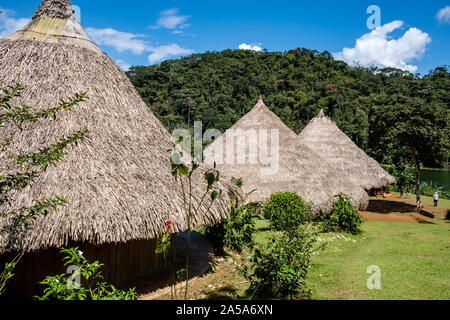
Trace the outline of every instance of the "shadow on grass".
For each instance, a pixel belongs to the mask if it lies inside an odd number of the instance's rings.
[[[393,201],[385,200],[371,200],[370,199],[368,208],[364,211],[371,212],[382,214],[389,214],[394,212],[403,213],[411,213],[416,212],[416,206],[410,204]]]

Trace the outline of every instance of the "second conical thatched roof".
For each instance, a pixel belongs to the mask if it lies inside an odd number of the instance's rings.
[[[330,210],[335,195],[342,192],[350,196],[354,205],[360,208],[366,208],[368,204],[367,193],[361,188],[354,185],[349,181],[337,175],[334,168],[305,145],[299,142],[295,133],[284,124],[260,99],[254,108],[208,147],[205,151],[205,162],[210,163],[216,162],[219,170],[229,176],[233,176],[237,178],[243,178],[243,192],[248,193],[256,189],[249,197],[248,201],[263,201],[275,192],[291,191],[299,193],[306,201],[314,203],[313,212],[321,211],[325,212]],[[275,155],[274,150],[275,145],[271,143],[271,130],[278,132],[279,144],[278,170],[274,172],[269,171],[264,172],[272,166],[259,160],[250,162],[251,158],[256,159],[266,149],[259,139],[268,137],[269,154]],[[240,137],[253,132],[255,136],[252,141],[243,139],[235,139],[236,135]],[[237,159],[245,153],[246,162],[242,164]],[[234,162],[227,161],[227,156],[234,152]],[[234,149],[230,151],[230,143],[234,144]],[[260,132],[261,129],[266,129],[266,132]]]
[[[156,238],[166,231],[165,222],[172,219],[174,232],[187,230],[180,185],[175,182],[171,174],[168,149],[173,148],[174,140],[141,99],[123,71],[89,39],[75,16],[69,0],[45,0],[41,5],[30,23],[22,30],[0,41],[0,86],[4,87],[18,83],[26,86],[20,99],[15,98],[11,105],[24,104],[32,106],[31,113],[58,105],[60,100],[69,97],[78,92],[87,92],[88,100],[75,107],[73,111],[61,113],[58,120],[47,119],[28,126],[11,141],[9,154],[0,153],[0,176],[6,174],[11,154],[23,154],[57,142],[59,138],[70,136],[75,132],[87,128],[91,133],[74,149],[69,148],[64,159],[55,166],[50,166],[32,186],[12,195],[13,200],[9,207],[2,207],[0,211],[6,211],[33,205],[33,200],[63,196],[68,199],[68,205],[45,217],[40,217],[23,232],[10,239],[9,243],[0,245],[0,250],[36,250],[67,245],[68,241],[83,241],[99,244]],[[239,191],[223,179],[218,185],[224,192],[212,207],[210,213],[193,217],[193,226],[208,225],[221,221],[226,217],[231,197],[239,197]],[[202,167],[194,177],[193,192],[197,202],[206,188],[203,175],[206,169]],[[4,127],[0,129],[0,136],[6,135],[12,128]],[[0,219],[0,228],[8,222]],[[207,200],[203,205],[203,210],[209,206]]]
[[[337,170],[342,175],[351,180],[356,184],[361,185],[364,189],[369,190],[373,188],[380,188],[391,184],[395,184],[396,180],[383,169],[374,159],[370,157],[362,150],[343,132],[339,128],[325,113],[321,110],[318,116],[312,120],[298,136],[298,140],[309,147],[322,157],[327,158]]]

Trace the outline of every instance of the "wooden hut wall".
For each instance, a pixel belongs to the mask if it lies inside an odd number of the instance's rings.
[[[156,240],[140,240],[124,243],[112,244],[97,246],[87,243],[78,244],[72,243],[67,247],[79,247],[82,252],[84,257],[90,262],[98,261],[104,265],[101,270],[106,282],[117,286],[124,282],[139,276],[144,276],[160,269],[165,265],[161,254],[155,254],[156,244]],[[42,294],[44,287],[38,283],[46,278],[45,277],[64,273],[68,270],[63,261],[64,255],[60,253],[60,249],[49,249],[36,252],[31,252],[24,255],[14,270],[14,277],[8,282],[5,294],[1,298],[14,299],[31,299],[33,295]],[[12,253],[0,256],[0,265],[13,260],[15,255]],[[175,250],[172,250],[172,258],[175,254]],[[173,241],[172,248],[175,248],[175,241]]]

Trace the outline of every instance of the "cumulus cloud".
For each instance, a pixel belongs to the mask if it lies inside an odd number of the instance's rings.
[[[412,60],[420,58],[426,50],[426,45],[430,43],[431,39],[428,34],[416,28],[412,27],[407,31],[398,39],[392,39],[389,34],[403,26],[403,21],[397,20],[379,27],[357,39],[356,44],[354,48],[344,48],[342,52],[335,53],[334,57],[339,60],[343,60],[351,65],[355,65],[385,67],[392,67],[413,72],[417,71],[417,66],[407,64]]]
[[[27,18],[22,18],[16,19],[12,17],[16,13],[12,10],[6,9],[0,7],[0,38],[2,38],[12,34],[26,26],[31,20]]]
[[[439,10],[436,16],[436,17],[440,24],[441,23],[450,23],[450,6],[447,6]]]
[[[102,29],[90,28],[86,28],[86,32],[93,41],[100,45],[104,45],[108,46],[113,47],[119,52],[130,51],[135,54],[139,55],[146,51],[148,47],[145,41],[139,38],[145,37],[142,35],[118,31],[111,28]]]
[[[262,51],[262,48],[260,46],[256,45],[246,44],[247,43],[243,43],[239,45],[239,49],[246,50],[250,50],[260,52]]]
[[[189,49],[186,49],[181,47],[177,44],[170,44],[172,45],[168,45],[150,48],[152,52],[148,57],[149,64],[154,64],[170,57],[189,54],[193,53],[193,51]]]

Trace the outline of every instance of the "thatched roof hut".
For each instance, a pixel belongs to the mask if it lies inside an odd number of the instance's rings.
[[[69,97],[78,92],[87,92],[88,100],[79,104],[73,111],[63,113],[56,122],[51,119],[28,125],[24,131],[17,135],[10,145],[11,153],[22,154],[56,142],[60,138],[70,136],[75,132],[87,128],[91,133],[74,149],[68,149],[65,158],[55,166],[50,166],[34,185],[16,194],[9,209],[32,205],[34,199],[53,198],[57,195],[68,198],[68,205],[44,218],[39,218],[25,231],[0,246],[1,251],[34,251],[60,247],[75,243],[87,243],[97,246],[155,239],[165,232],[165,221],[172,220],[174,233],[188,229],[184,215],[181,188],[171,175],[168,150],[174,146],[174,140],[142,100],[122,70],[95,44],[91,41],[76,18],[69,0],[44,0],[29,24],[17,33],[0,40],[0,86],[4,87],[18,83],[26,86],[19,101],[15,99],[13,103],[31,105],[35,111],[58,105],[61,99]],[[213,224],[226,218],[231,197],[239,196],[239,191],[224,179],[218,186],[224,191],[208,213],[193,218],[193,227]],[[194,178],[194,193],[198,199],[206,187],[201,168]],[[0,175],[5,173],[5,154],[0,161]],[[1,137],[11,129],[3,126],[0,130]],[[204,210],[210,205],[206,201]]]
[[[263,201],[275,192],[290,191],[298,192],[308,202],[313,202],[313,212],[325,212],[330,210],[335,195],[341,192],[350,196],[354,204],[360,208],[366,208],[368,204],[367,193],[361,188],[354,185],[349,181],[337,175],[334,169],[329,165],[325,159],[321,158],[307,146],[298,141],[297,135],[282,122],[264,103],[261,97],[254,108],[208,147],[205,151],[205,162],[210,163],[216,162],[219,170],[228,175],[243,179],[243,192],[248,193],[256,189],[249,197],[248,201]],[[266,161],[260,157],[265,154],[268,149],[272,161]],[[271,130],[275,130],[274,134],[270,134]],[[271,139],[278,136],[277,141]],[[266,145],[264,137],[267,141]]]
[[[383,169],[374,159],[370,157],[362,150],[343,132],[339,128],[334,121],[333,121],[321,110],[317,117],[311,120],[302,132],[298,135],[298,140],[309,147],[322,157],[326,157],[338,171],[347,178],[351,180],[356,184],[362,186],[365,190],[378,189],[391,184],[395,184],[396,180]]]

